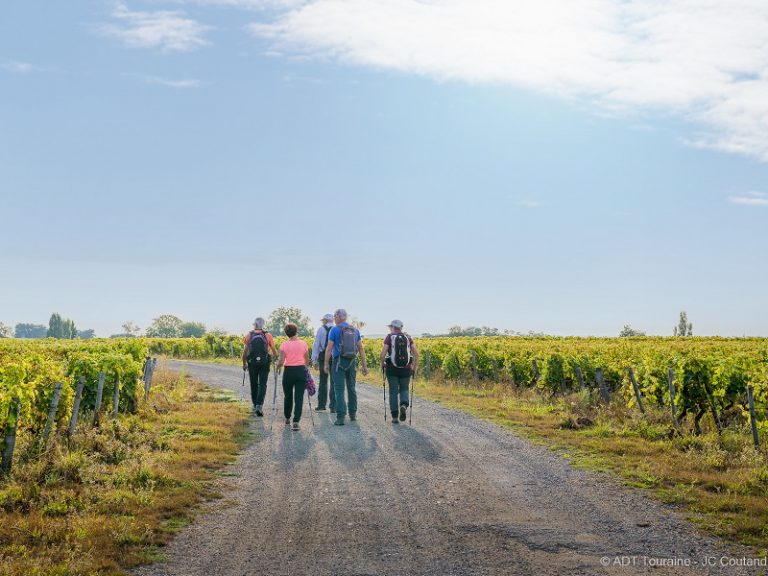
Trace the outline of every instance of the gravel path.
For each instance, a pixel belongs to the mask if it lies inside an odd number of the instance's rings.
[[[384,423],[381,387],[358,384],[359,405],[358,422],[335,428],[329,413],[315,413],[314,429],[306,412],[300,433],[288,432],[278,418],[271,433],[268,418],[252,420],[257,437],[229,471],[234,477],[224,479],[225,500],[214,503],[167,548],[167,562],[136,570],[137,575],[212,576],[274,575],[415,575],[448,576],[456,575],[669,574],[759,574],[764,569],[720,566],[721,559],[749,557],[749,552],[702,535],[669,508],[646,498],[639,492],[619,486],[603,475],[573,469],[565,460],[497,426],[417,398],[412,426]],[[240,367],[167,361],[169,368],[182,369],[208,384],[240,392],[242,372]],[[716,566],[705,567],[708,557]]]

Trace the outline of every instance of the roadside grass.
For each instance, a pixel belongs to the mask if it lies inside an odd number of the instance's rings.
[[[38,576],[123,575],[127,569],[163,559],[162,547],[191,520],[202,501],[221,496],[213,481],[222,467],[232,461],[250,437],[247,412],[232,396],[224,396],[185,376],[159,369],[155,374],[150,402],[141,405],[137,414],[103,419],[100,429],[82,423],[70,441],[62,436],[53,437],[44,453],[37,455],[31,441],[24,436],[19,437],[18,460],[10,477],[0,482],[0,576]]]
[[[418,380],[415,385],[417,397],[426,398],[515,430],[536,442],[549,447],[566,458],[576,467],[614,473],[628,485],[649,490],[655,497],[680,509],[693,521],[714,535],[754,547],[762,556],[768,552],[768,459],[765,453],[754,450],[750,433],[743,423],[733,424],[719,436],[713,429],[698,436],[677,434],[666,411],[649,408],[646,416],[626,408],[621,401],[602,406],[583,392],[549,398],[531,389],[518,390],[508,385],[475,383],[470,386],[451,382]]]

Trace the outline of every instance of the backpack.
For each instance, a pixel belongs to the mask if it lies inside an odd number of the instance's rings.
[[[352,325],[348,325],[341,327],[340,352],[340,357],[346,359],[352,359],[356,357],[357,353],[358,340],[357,337],[357,331]]]
[[[269,365],[269,348],[267,338],[266,336],[267,332],[252,332],[251,335],[248,346],[249,349],[248,356],[249,363],[255,366],[264,366]]]
[[[410,340],[407,334],[399,333],[397,334],[391,334],[390,341],[390,349],[389,360],[392,366],[398,368],[407,368],[411,361]]]
[[[328,345],[328,338],[331,327],[327,326],[323,326],[325,333],[326,331],[324,344],[318,349],[319,353],[324,353]]]

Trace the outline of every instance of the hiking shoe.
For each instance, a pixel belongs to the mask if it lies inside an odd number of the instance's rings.
[[[263,417],[264,415],[262,411],[258,409],[256,409],[255,412],[254,412],[257,417]]]
[[[331,407],[329,412],[332,414],[335,414],[336,412],[336,411],[335,407]]]
[[[356,413],[350,413],[349,416],[350,421],[356,421]]]
[[[285,420],[285,424],[286,426],[290,426],[291,424],[291,422],[289,418],[286,418]]]
[[[404,404],[400,406],[399,415],[399,420],[404,422],[406,420],[407,414],[407,408]]]
[[[400,423],[396,417],[397,416],[393,416],[393,418],[391,420],[392,424],[400,425],[398,424]]]
[[[298,431],[300,430],[299,423],[297,422],[293,422],[291,429],[293,431]]]
[[[315,411],[321,412],[326,410],[326,408],[324,407],[317,407],[316,406]]]
[[[344,420],[342,419],[337,419],[334,421],[334,425],[338,426],[342,426],[345,425]]]

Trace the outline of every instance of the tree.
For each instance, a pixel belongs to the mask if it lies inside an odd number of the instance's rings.
[[[692,323],[688,321],[687,312],[681,311],[680,313],[678,325],[674,327],[673,334],[674,336],[678,336],[685,337],[693,335],[692,330]]]
[[[70,319],[62,318],[60,314],[54,312],[49,321],[49,327],[46,336],[58,339],[73,339],[77,337],[78,332],[74,322]]]
[[[229,333],[224,329],[220,327],[214,327],[214,328],[208,331],[207,334],[216,337],[220,337],[227,336]]]
[[[21,338],[40,339],[47,337],[47,326],[28,323],[18,323],[15,327],[15,338]]]
[[[361,320],[356,317],[352,317],[349,321],[349,323],[357,328],[361,331],[364,329],[367,324],[366,322]]]
[[[173,315],[161,315],[160,317],[153,319],[153,321],[149,328],[146,329],[146,337],[167,338],[176,338],[180,337],[183,321],[179,318]]]
[[[180,336],[183,338],[196,337],[203,337],[206,333],[206,328],[205,324],[198,322],[185,322],[181,324],[180,332]]]
[[[86,329],[88,330],[79,331],[77,335],[77,337],[84,340],[87,339],[91,339],[95,337],[95,333],[94,329]]]
[[[619,337],[627,337],[646,336],[646,333],[642,331],[634,329],[628,324],[623,326],[623,328],[619,334]]]
[[[311,319],[303,313],[301,309],[294,307],[279,307],[271,313],[267,321],[267,329],[274,334],[282,334],[284,326],[289,323],[293,323],[297,325],[298,329],[298,335],[304,337],[312,336],[312,332]]]
[[[123,330],[125,335],[132,336],[138,336],[141,330],[140,327],[135,324],[131,321],[127,321],[121,326]]]
[[[0,322],[0,338],[10,338],[14,335],[10,327]]]

